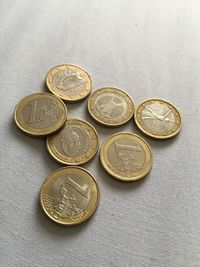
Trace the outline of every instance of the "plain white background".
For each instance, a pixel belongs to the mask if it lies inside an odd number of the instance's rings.
[[[13,1],[1,0],[0,5],[0,84],[1,99],[0,106],[0,168],[1,172],[0,183],[0,267],[12,267],[37,266],[100,267],[200,267],[200,141],[199,113],[200,97],[200,5],[199,0],[170,0],[166,1],[156,0],[72,0],[37,0],[31,1],[27,0]],[[86,111],[87,100],[77,104],[67,105],[70,117],[84,118],[95,126],[99,134],[101,143],[110,134],[124,130],[138,133],[148,141],[152,148],[154,156],[154,166],[149,176],[139,182],[126,184],[113,179],[102,170],[97,155],[95,159],[83,166],[94,174],[99,183],[101,190],[100,204],[96,213],[90,221],[77,227],[67,228],[54,224],[42,213],[39,203],[39,191],[44,178],[52,171],[60,167],[47,153],[44,140],[28,137],[15,128],[12,115],[16,103],[27,94],[46,91],[44,84],[45,75],[50,68],[61,63],[69,63],[79,65],[89,72],[93,80],[94,89],[110,85],[125,89],[132,97],[136,105],[146,98],[161,97],[173,102],[182,112],[184,121],[183,129],[178,137],[167,141],[152,140],[138,131],[132,120],[125,126],[114,129],[108,129],[98,126],[91,120]]]

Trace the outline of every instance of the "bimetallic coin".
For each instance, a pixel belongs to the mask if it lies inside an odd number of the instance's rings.
[[[51,156],[56,160],[61,163],[69,165],[78,165],[87,162],[93,158],[97,152],[98,148],[98,135],[96,131],[93,126],[85,121],[78,119],[68,119],[65,124],[61,131],[47,138],[47,148]]]
[[[78,66],[63,64],[64,65],[60,65],[56,66],[50,70],[47,74],[46,79],[46,84],[50,92],[51,92],[62,99],[71,102],[78,101],[83,99],[88,96],[92,89],[92,82],[91,78],[87,72]]]
[[[134,105],[132,100],[129,95],[120,89],[108,87],[104,88],[102,88],[95,91],[90,97],[88,101],[88,110],[91,116],[98,122],[104,125],[111,126],[118,126],[124,124],[129,121],[132,117],[134,113]]]
[[[165,139],[170,138],[178,134],[181,129],[182,125],[182,119],[180,114],[176,107],[167,101],[160,99],[147,99],[141,103],[138,107],[135,112],[135,120],[136,124],[142,132],[146,134],[151,137],[159,139]]]
[[[104,143],[101,148],[100,153],[100,158],[102,165],[106,171],[114,177],[120,180],[125,181],[134,181],[142,178],[149,173],[152,167],[152,162],[153,162],[151,149],[146,141],[139,136],[131,133],[125,132],[121,132],[113,135],[108,138]]]
[[[61,128],[64,124],[67,118],[67,110],[65,105],[62,100],[55,96],[51,94],[45,93],[36,93],[27,96],[22,99],[17,105],[14,112],[14,118],[17,126],[23,131],[28,134],[35,136],[42,136],[50,134],[56,131]]]
[[[98,185],[95,179],[89,172],[82,168],[73,166],[61,168],[55,171],[46,178],[41,188],[40,195],[40,202],[43,209],[47,216],[55,222],[63,225],[70,226],[79,224],[89,219],[96,209],[99,201],[100,194]]]

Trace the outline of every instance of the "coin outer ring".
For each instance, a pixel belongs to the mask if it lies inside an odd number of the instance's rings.
[[[114,127],[120,126],[125,124],[129,121],[130,121],[134,114],[134,104],[132,99],[130,95],[121,89],[114,87],[104,87],[98,89],[89,97],[87,106],[88,110],[89,113],[92,118],[100,124],[105,126]],[[118,94],[124,98],[127,103],[127,107],[128,113],[123,121],[119,122],[117,122],[117,119],[113,120],[106,119],[106,122],[105,122],[97,117],[98,115],[96,117],[91,107],[93,106],[95,99],[96,95],[101,95],[101,92],[104,91],[104,90],[109,93],[116,92],[116,90]]]
[[[58,97],[67,102],[78,102],[84,99],[91,93],[92,89],[92,81],[91,77],[87,71],[86,71],[82,68],[78,66],[70,64],[61,64],[56,66],[55,66],[48,71],[46,77],[46,85],[49,91]],[[57,93],[58,89],[54,87],[52,80],[53,76],[56,72],[60,69],[66,70],[66,67],[70,67],[74,69],[83,71],[86,76],[88,77],[89,81],[86,81],[86,86],[84,90],[78,94],[73,96],[66,96],[62,93]],[[55,70],[55,73],[54,72]]]
[[[66,124],[71,125],[73,125],[73,122],[70,121],[76,121],[80,126],[83,122],[90,130],[91,128],[96,136],[95,140],[97,143],[95,152],[93,152],[93,148],[87,157],[81,156],[82,159],[72,160],[71,161],[71,162],[62,159],[64,156],[59,153],[55,147],[53,143],[54,134],[48,137],[47,136],[46,143],[47,149],[49,153],[57,162],[67,165],[71,166],[80,165],[85,163],[91,160],[97,154],[99,146],[99,141],[98,134],[95,128],[89,123],[83,120],[73,118],[67,120],[65,125],[63,126],[65,127]],[[70,124],[68,124],[69,122]],[[92,145],[93,147],[93,144]]]
[[[47,93],[33,93],[35,94],[31,94],[24,97],[19,101],[14,110],[14,114],[13,114],[15,122],[18,128],[24,132],[25,133],[32,136],[45,136],[55,132],[62,128],[64,124],[67,119],[67,108],[63,101],[58,97],[54,95]],[[60,124],[59,123],[57,127],[49,127],[40,131],[39,129],[35,129],[35,133],[33,130],[35,128],[30,127],[25,123],[24,122],[22,117],[22,113],[21,113],[23,109],[27,103],[35,98],[37,99],[37,97],[39,98],[43,98],[50,97],[52,100],[53,98],[56,99],[61,104],[62,104],[65,115],[62,120]],[[22,103],[25,102],[25,104]]]
[[[96,180],[92,174],[84,168],[75,166],[67,166],[58,169],[53,172],[46,177],[41,187],[40,192],[40,202],[43,212],[52,220],[58,224],[65,226],[73,226],[78,225],[86,221],[91,218],[92,214],[93,215],[97,208],[99,203],[100,197],[100,189],[98,184]],[[79,215],[75,216],[74,217],[72,221],[74,222],[66,222],[60,221],[57,219],[56,219],[48,213],[44,205],[42,198],[42,194],[45,189],[45,187],[48,183],[50,179],[54,179],[51,177],[54,176],[57,172],[61,172],[67,169],[77,169],[81,170],[87,174],[92,178],[92,180],[94,183],[96,191],[96,195],[94,192],[92,195],[91,200],[87,208],[86,208],[88,215],[84,217],[83,217],[79,220],[76,221],[77,217],[79,217]],[[95,201],[94,205],[91,204],[91,202],[93,202]],[[92,193],[92,188],[91,191]]]
[[[179,110],[170,102],[164,99],[154,98],[150,98],[141,102],[139,106],[136,108],[134,116],[134,119],[137,126],[143,133],[155,139],[161,139],[159,140],[169,139],[175,136],[179,133],[182,128],[183,123],[182,118],[182,116]],[[137,111],[142,107],[140,106],[145,105],[146,102],[150,102],[148,101],[156,101],[163,102],[172,107],[175,111],[175,117],[179,117],[180,118],[180,122],[179,127],[175,132],[171,131],[171,134],[167,135],[158,135],[151,133],[150,132],[145,130],[141,125],[138,119],[138,115],[136,114],[140,113]]]
[[[116,178],[121,181],[128,182],[136,181],[142,178],[147,175],[150,171],[152,167],[153,163],[153,157],[151,148],[147,142],[141,137],[138,135],[128,132],[120,132],[115,134],[114,134],[107,138],[102,145],[100,151],[100,160],[103,167],[112,177]],[[145,171],[142,169],[138,171],[138,175],[133,177],[134,176],[126,177],[122,176],[124,172],[120,175],[119,172],[120,171],[114,172],[107,166],[110,166],[110,164],[106,155],[106,159],[104,155],[106,154],[105,147],[107,144],[109,148],[108,142],[111,140],[116,136],[120,136],[121,135],[129,135],[138,139],[143,143],[146,145],[146,149],[143,144],[141,145],[145,152],[145,156],[149,158],[148,159],[145,163],[146,166]]]

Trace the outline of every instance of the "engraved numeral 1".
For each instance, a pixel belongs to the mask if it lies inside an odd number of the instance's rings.
[[[37,119],[36,121],[36,116],[37,104],[37,100],[33,101],[35,102],[32,102],[30,106],[31,106],[30,116],[29,121],[29,123],[34,123],[39,121]]]
[[[72,187],[82,195],[87,198],[88,198],[88,191],[89,187],[87,185],[86,188],[81,186],[78,184],[68,176],[66,180],[67,180],[66,183],[70,185]]]

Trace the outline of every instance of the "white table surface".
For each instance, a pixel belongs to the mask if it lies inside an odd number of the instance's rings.
[[[112,0],[94,1],[88,0],[52,0],[22,0],[14,1],[0,0],[0,60],[0,90],[1,94],[0,113],[0,168],[1,172],[0,185],[0,267],[25,266],[110,267],[200,267],[200,122],[199,118],[200,104],[200,2],[191,0]],[[149,176],[142,180],[134,183],[123,183],[113,179],[102,170],[97,156],[94,160],[83,166],[95,175],[101,189],[100,205],[91,220],[77,227],[67,228],[55,224],[42,213],[39,203],[39,191],[44,178],[51,172],[60,167],[47,153],[44,140],[30,137],[23,134],[15,127],[12,116],[15,105],[24,96],[31,93],[47,91],[44,85],[45,75],[50,68],[61,63],[69,63],[81,66],[89,72],[93,80],[94,89],[110,85],[124,89],[132,96],[136,105],[146,98],[159,97],[173,102],[183,113],[184,123],[183,129],[178,137],[167,141],[158,141],[150,139],[138,131],[132,120],[125,126],[114,129],[108,129],[97,125],[91,120],[86,111],[86,101],[76,104],[68,105],[69,117],[79,117],[87,120],[97,127],[101,142],[112,133],[125,130],[141,134],[151,145],[154,156],[154,166]]]

